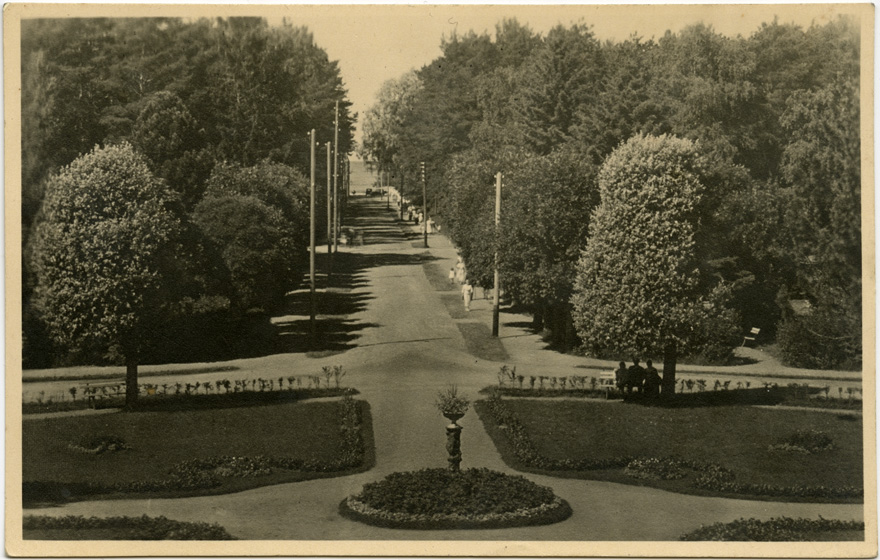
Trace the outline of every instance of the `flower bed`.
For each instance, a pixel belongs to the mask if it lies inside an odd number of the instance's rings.
[[[755,519],[742,519],[729,523],[718,523],[697,529],[680,537],[681,541],[859,541],[864,540],[864,522],[829,520],[825,519],[813,520],[800,518],[796,519],[783,517],[762,521]]]
[[[164,517],[153,518],[145,515],[141,517],[115,517],[105,518],[74,516],[55,517],[47,516],[25,516],[23,522],[23,534],[25,539],[54,540],[234,540],[223,527],[216,524],[183,522],[171,520]]]
[[[425,469],[418,471],[393,473],[381,481],[365,485],[361,493],[347,498],[339,506],[340,514],[347,518],[376,526],[410,529],[483,529],[552,524],[566,519],[572,514],[568,503],[553,494],[552,489],[535,484],[520,476],[513,476],[486,469],[469,469],[459,472],[442,469]]]
[[[86,499],[97,497],[119,497],[132,494],[148,494],[166,497],[212,494],[246,489],[263,485],[302,480],[369,468],[372,455],[372,443],[364,438],[369,435],[369,415],[366,403],[347,396],[335,403],[315,403],[322,408],[316,414],[325,415],[338,435],[338,447],[320,457],[279,456],[245,452],[235,455],[207,455],[170,463],[159,472],[132,467],[140,462],[135,454],[170,452],[178,456],[171,448],[140,437],[124,441],[109,436],[92,439],[105,446],[108,441],[116,447],[122,442],[125,446],[121,452],[97,452],[88,447],[65,445],[68,453],[90,457],[75,459],[80,467],[61,481],[43,478],[28,479],[29,470],[25,470],[23,489],[25,502],[33,504]],[[203,441],[211,450],[229,449],[222,439],[207,439]],[[265,437],[251,435],[227,433],[227,438],[242,439]],[[137,471],[141,476],[116,474],[124,471]],[[61,423],[83,421],[78,419],[52,420]],[[96,478],[95,473],[104,471],[103,480]],[[238,414],[234,417],[246,420],[250,416]],[[128,421],[133,415],[123,415],[120,419]],[[127,430],[126,425],[120,424],[117,429]],[[268,440],[278,441],[269,432]],[[106,475],[112,470],[113,476]]]
[[[622,469],[624,474],[631,478],[645,480],[675,480],[690,477],[688,483],[691,488],[717,493],[773,498],[790,498],[844,500],[863,498],[863,488],[853,486],[795,485],[787,486],[768,484],[742,483],[736,481],[734,473],[720,465],[672,457],[633,457],[625,456],[597,459],[586,457],[575,459],[554,459],[541,454],[520,421],[497,394],[491,398],[477,403],[478,412],[485,410],[499,432],[503,433],[517,460],[527,468],[542,471],[590,471]]]

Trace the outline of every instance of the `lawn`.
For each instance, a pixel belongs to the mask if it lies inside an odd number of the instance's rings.
[[[790,486],[862,487],[862,417],[793,410],[775,410],[744,406],[677,408],[648,407],[618,402],[545,401],[528,399],[504,399],[504,404],[518,419],[539,455],[555,460],[612,459],[620,457],[660,457],[675,456],[694,461],[717,464],[733,472],[738,483]],[[790,451],[770,451],[769,447],[799,430],[817,430],[831,436],[833,449],[810,454]],[[637,484],[647,484],[684,491],[685,481],[648,481],[628,477],[619,469],[597,469],[565,474]],[[508,440],[481,409],[481,416],[506,459],[518,467]]]
[[[24,421],[23,426],[23,477],[26,501],[52,500],[71,492],[70,499],[83,499],[89,494],[107,494],[100,489],[167,479],[172,468],[186,461],[215,459],[219,457],[253,458],[266,457],[310,461],[308,469],[277,468],[222,478],[220,486],[176,492],[174,487],[159,493],[177,495],[229,492],[252,487],[352,472],[369,468],[372,460],[372,437],[368,406],[362,401],[356,401],[355,413],[360,435],[360,465],[334,473],[334,467],[347,451],[342,429],[341,401],[326,402],[291,402],[280,404],[212,409],[125,413]],[[129,448],[93,453],[85,452],[83,448],[94,448],[96,439],[122,442]]]

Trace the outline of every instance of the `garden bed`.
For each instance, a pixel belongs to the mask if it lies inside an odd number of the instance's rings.
[[[718,523],[700,528],[681,536],[679,540],[686,541],[796,541],[802,542],[819,541],[865,541],[865,526],[863,522],[820,519],[819,520],[784,518],[774,518],[766,521],[754,519],[742,519],[729,523]]]
[[[507,464],[520,470],[544,474],[650,486],[683,493],[771,500],[858,503],[863,496],[861,418],[842,419],[833,414],[793,410],[769,410],[745,407],[652,408],[619,403],[506,399],[494,398],[476,403],[476,410]],[[802,453],[785,447],[804,425],[827,434],[833,444],[814,453]]]
[[[336,397],[347,395],[356,395],[357,391],[351,388],[322,387],[290,388],[279,390],[260,387],[253,379],[254,385],[247,389],[236,387],[223,392],[201,393],[197,392],[202,384],[177,384],[158,386],[147,384],[139,387],[139,397],[136,406],[137,411],[162,411],[222,408],[268,404],[277,404],[315,398]],[[39,414],[92,409],[116,409],[125,407],[125,388],[124,383],[107,388],[104,393],[75,400],[41,400],[23,403],[22,414]]]
[[[347,498],[340,503],[339,509],[341,516],[371,525],[392,528],[429,530],[501,528],[552,524],[568,518],[572,512],[567,502],[554,495],[551,489],[537,485],[520,476],[513,476],[485,469],[472,469],[456,472],[445,469],[426,469],[421,471],[393,473],[381,481],[365,485],[361,493]]]
[[[368,403],[347,397],[332,402],[295,402],[273,405],[165,412],[145,412],[32,420],[23,423],[23,497],[26,505],[115,497],[174,497],[226,493],[267,485],[361,472],[370,468],[374,460],[371,418]]]
[[[25,516],[23,522],[23,539],[28,540],[234,540],[223,527],[216,524],[183,522],[171,520],[164,517],[153,518],[145,515],[141,517],[117,517],[105,518],[74,516],[55,517],[47,516]]]

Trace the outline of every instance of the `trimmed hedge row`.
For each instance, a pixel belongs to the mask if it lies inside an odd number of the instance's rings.
[[[425,469],[418,471],[393,473],[381,481],[365,485],[361,493],[347,498],[340,503],[339,512],[344,517],[371,525],[392,528],[431,530],[444,529],[479,529],[542,525],[554,523],[567,519],[572,513],[569,504],[553,494],[552,489],[538,485],[520,476],[513,476],[482,468],[455,472],[445,469]]]
[[[832,498],[862,498],[864,493],[863,488],[851,486],[835,487],[798,485],[794,486],[781,486],[765,484],[736,483],[734,473],[720,465],[695,461],[673,457],[651,458],[625,456],[605,459],[553,459],[540,454],[522,424],[513,412],[505,405],[498,395],[482,401],[499,430],[505,433],[517,459],[528,467],[549,471],[582,471],[623,468],[627,474],[636,478],[672,479],[686,477],[685,469],[696,472],[693,487],[721,493],[776,497]]]
[[[112,530],[111,536],[103,536],[102,540],[235,540],[221,525],[201,522],[182,522],[168,519],[163,516],[154,519],[145,515],[140,517],[114,517],[106,518],[75,516],[54,517],[48,516],[25,516],[23,520],[24,539],[28,539],[28,531],[59,531],[57,538],[44,533],[40,535],[41,540],[69,540],[77,538],[71,533],[101,530]],[[82,539],[89,539],[89,535],[84,535]]]
[[[764,521],[743,518],[730,523],[718,523],[702,527],[679,537],[683,541],[803,541],[826,540],[863,540],[864,536],[860,539],[848,538],[837,533],[865,532],[865,522],[829,520],[821,518],[817,520],[781,517]],[[829,535],[830,539],[818,538],[823,532]]]

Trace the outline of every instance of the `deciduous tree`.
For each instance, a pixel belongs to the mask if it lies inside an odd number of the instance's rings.
[[[174,288],[173,263],[181,222],[172,210],[173,196],[163,181],[152,175],[143,159],[128,144],[98,148],[77,159],[50,180],[30,251],[38,281],[34,294],[35,304],[55,339],[67,348],[96,346],[123,357],[126,367],[126,406],[133,407],[137,398],[137,372],[140,351],[168,305]]]

